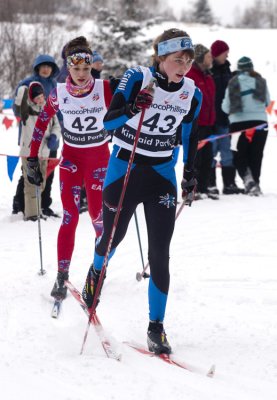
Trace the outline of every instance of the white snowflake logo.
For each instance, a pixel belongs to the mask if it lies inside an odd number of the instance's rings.
[[[159,204],[165,205],[167,208],[174,207],[175,205],[175,196],[173,196],[167,193],[166,195],[162,196],[160,196],[160,199]]]

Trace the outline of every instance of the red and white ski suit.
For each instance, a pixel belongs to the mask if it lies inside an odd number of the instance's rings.
[[[75,96],[67,90],[66,84],[58,84],[57,88],[52,91],[43,110],[38,118],[33,134],[30,157],[37,157],[41,142],[49,121],[56,113],[61,112],[63,119],[63,127],[62,132],[64,143],[59,164],[60,172],[60,190],[63,207],[63,219],[59,230],[57,246],[58,270],[62,272],[68,272],[74,247],[76,230],[79,218],[80,196],[82,186],[85,186],[89,212],[97,238],[102,232],[102,189],[109,158],[108,142],[110,138],[108,132],[104,130],[103,119],[112,98],[109,82],[96,78],[90,91],[82,96]]]

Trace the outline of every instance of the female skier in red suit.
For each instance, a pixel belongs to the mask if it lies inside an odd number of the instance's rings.
[[[112,97],[109,82],[101,79],[95,79],[91,76],[92,62],[92,52],[85,37],[79,37],[69,42],[66,48],[66,58],[69,74],[65,83],[58,83],[57,88],[52,91],[43,110],[38,119],[34,130],[30,154],[28,161],[28,178],[31,183],[40,186],[42,180],[37,157],[42,138],[50,120],[56,112],[61,112],[63,119],[63,137],[64,143],[61,156],[60,166],[60,189],[63,208],[63,220],[59,231],[57,244],[58,262],[58,274],[51,295],[56,298],[65,298],[67,289],[64,285],[64,281],[68,279],[69,268],[74,247],[75,233],[79,218],[80,194],[81,188],[84,183],[86,189],[89,212],[97,238],[102,234],[102,187],[109,158],[108,142],[110,137],[103,125],[103,120]]]

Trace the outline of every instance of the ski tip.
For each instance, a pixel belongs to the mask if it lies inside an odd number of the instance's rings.
[[[105,352],[108,358],[113,359],[116,361],[121,362],[122,360],[122,353],[117,352],[115,349],[111,348],[110,344],[107,346],[103,345],[103,341],[102,344],[102,345]]]
[[[207,377],[212,378],[213,378],[215,374],[216,366],[213,364],[210,368],[206,375]]]
[[[57,319],[59,316],[61,309],[62,300],[60,299],[55,299],[51,314],[51,316],[52,318]]]

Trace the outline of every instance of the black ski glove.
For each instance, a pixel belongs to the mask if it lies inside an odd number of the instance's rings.
[[[41,173],[39,165],[38,157],[28,157],[27,160],[27,177],[29,182],[34,185],[39,186],[43,181],[42,173]]]
[[[195,175],[193,171],[189,171],[184,168],[183,177],[181,184],[182,192],[182,197],[185,202],[185,204],[191,206],[191,204],[194,199],[194,193],[196,189],[197,181],[195,177]]]
[[[150,108],[152,104],[153,100],[153,96],[148,89],[142,89],[138,94],[134,102],[134,103],[131,107],[131,111],[135,114],[139,113],[140,112],[144,109],[145,110]]]

